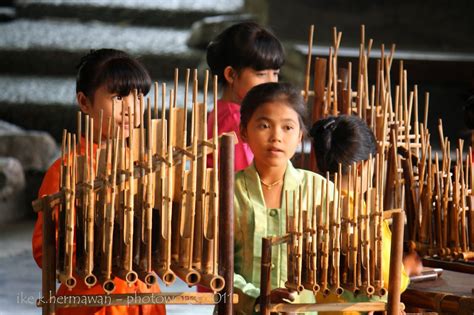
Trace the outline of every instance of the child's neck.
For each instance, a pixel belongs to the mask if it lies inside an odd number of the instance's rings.
[[[232,90],[229,86],[225,86],[222,94],[221,101],[230,102],[240,105],[240,101],[236,99],[236,98]]]
[[[267,165],[263,165],[257,161],[255,161],[255,166],[258,173],[261,181],[267,184],[271,184],[283,179],[286,169],[287,165],[281,166],[271,167]]]

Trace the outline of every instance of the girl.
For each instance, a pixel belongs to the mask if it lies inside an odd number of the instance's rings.
[[[89,115],[96,122],[94,139],[98,139],[100,127],[99,122],[100,112],[103,111],[103,137],[107,137],[107,128],[109,116],[115,121],[115,126],[124,125],[125,136],[128,136],[129,124],[127,111],[124,115],[126,120],[122,122],[122,106],[115,106],[115,112],[111,112],[114,100],[124,103],[126,109],[133,101],[132,89],[137,89],[139,93],[147,94],[151,85],[151,80],[145,68],[137,61],[122,51],[111,49],[101,49],[92,51],[81,59],[78,69],[76,88],[77,101],[82,112]],[[58,308],[57,314],[79,315],[86,314],[165,314],[164,305],[141,305],[136,306],[85,307],[71,308]],[[59,191],[59,178],[61,161],[59,158],[47,171],[39,191],[39,197]],[[148,287],[139,280],[130,287],[121,279],[116,277],[114,281],[116,285],[115,293],[160,293],[159,286]],[[97,284],[88,290],[83,280],[76,275],[77,285],[70,291],[62,284],[58,290],[57,295],[105,294],[101,284]],[[39,212],[32,239],[33,256],[39,266],[42,267],[42,230],[43,220],[42,213]],[[82,145],[78,150],[84,151],[84,141],[80,141]]]
[[[253,158],[253,154],[247,144],[243,142],[239,134],[240,116],[240,105],[244,97],[251,88],[262,83],[278,81],[279,70],[284,62],[284,52],[281,43],[271,32],[252,22],[246,22],[231,26],[218,35],[209,45],[207,49],[207,62],[213,75],[218,75],[219,81],[223,88],[222,98],[218,102],[218,134],[234,131],[238,136],[239,143],[235,147],[235,171],[242,170],[250,164]],[[214,116],[211,111],[208,120],[208,135],[212,134]]]
[[[310,135],[313,139],[313,143],[317,164],[318,171],[322,174],[329,172],[333,174],[338,172],[339,163],[342,165],[342,171],[343,175],[348,174],[348,168],[355,162],[364,161],[361,172],[365,174],[366,163],[370,156],[375,156],[376,152],[376,140],[373,133],[364,121],[355,116],[350,116],[342,115],[337,117],[330,117],[322,119],[315,123],[310,131]],[[421,272],[421,265],[415,255],[411,254],[404,258],[401,282],[401,288],[402,292],[406,289],[409,283],[409,276]],[[318,303],[348,302],[355,301],[369,301],[366,297],[362,296],[359,298],[355,299],[352,293],[346,291],[339,297],[332,294],[326,297],[317,296]],[[383,251],[383,262],[390,262],[390,254],[391,232],[385,220],[382,227]],[[382,268],[384,283],[384,287],[388,290],[389,264],[385,263]],[[341,194],[347,196],[347,177],[343,176],[342,189]],[[359,314],[356,312],[343,312],[343,314]],[[353,197],[351,194],[348,199],[353,203]],[[379,297],[375,297],[370,299],[375,301]]]
[[[281,83],[266,83],[257,86],[250,90],[242,102],[240,129],[242,139],[248,144],[254,155],[254,161],[250,166],[236,174],[234,202],[235,218],[235,269],[234,282],[235,290],[239,295],[239,302],[235,309],[242,314],[252,314],[260,293],[261,242],[263,237],[274,235],[285,235],[286,213],[282,205],[286,205],[285,191],[292,195],[302,189],[304,199],[308,198],[307,186],[312,187],[314,177],[319,190],[326,183],[323,177],[309,171],[294,168],[290,160],[293,156],[305,130],[303,119],[305,115],[305,105],[300,92],[289,84]],[[279,246],[273,249],[272,286],[271,301],[275,304],[284,300],[295,300],[294,295],[283,287],[287,279],[286,246]],[[313,292],[305,291],[299,297],[299,301],[314,302]],[[333,186],[331,182],[329,195],[333,196]],[[292,210],[293,200],[289,198],[289,206]]]

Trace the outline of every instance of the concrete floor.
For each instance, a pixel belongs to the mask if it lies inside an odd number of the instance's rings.
[[[41,271],[38,267],[33,259],[31,251],[31,236],[33,229],[34,221],[29,220],[3,226],[0,226],[0,315],[15,314],[23,314],[28,315],[41,314],[41,309],[36,307],[35,302],[39,296],[41,291]],[[176,306],[167,306],[167,314],[173,315],[196,314],[212,314],[213,306],[174,305]],[[168,288],[160,283],[160,288],[165,292],[174,292],[195,291],[195,288],[189,289],[182,281],[177,281],[177,283]]]

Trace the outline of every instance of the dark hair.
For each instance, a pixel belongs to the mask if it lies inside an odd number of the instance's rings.
[[[76,81],[76,93],[82,92],[92,101],[96,90],[104,83],[109,93],[117,93],[121,96],[127,96],[133,89],[137,89],[139,93],[147,94],[151,85],[151,80],[147,71],[143,65],[126,53],[122,51],[113,49],[100,49],[98,50],[92,50],[86,55],[82,57],[77,67],[78,71]]]
[[[241,128],[245,128],[253,115],[257,108],[266,103],[277,101],[284,102],[298,114],[298,118],[301,130],[305,133],[306,129],[304,120],[306,116],[306,106],[300,91],[288,83],[280,83],[270,82],[258,85],[254,87],[247,93],[242,102],[240,110],[241,120],[240,124]]]
[[[227,66],[231,66],[238,71],[246,67],[249,67],[256,70],[273,69],[280,69],[284,62],[284,53],[283,46],[273,33],[254,22],[243,22],[231,26],[218,35],[214,40],[210,42],[207,48],[207,62],[213,75],[217,75],[220,83],[225,83],[224,70]]]
[[[355,116],[342,115],[337,117],[332,116],[318,121],[313,125],[310,131],[310,135],[313,139],[313,145],[315,152],[318,170],[322,173],[330,172],[332,173],[337,172],[339,163],[341,163],[343,173],[347,173],[349,166],[356,162],[369,159],[370,154],[376,155],[376,140],[373,133],[364,121]]]

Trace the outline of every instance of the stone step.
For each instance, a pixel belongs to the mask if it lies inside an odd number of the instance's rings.
[[[207,16],[236,13],[242,9],[244,0],[124,0],[120,1],[112,0],[75,0],[71,1],[63,0],[18,0],[16,3],[18,17],[33,19],[39,19],[51,17],[58,18],[68,18],[86,20],[96,20],[114,23],[121,23],[139,25],[170,26],[184,28],[190,27],[192,23]]]
[[[77,73],[75,68],[82,56],[92,49],[105,48],[114,48],[126,51],[134,56],[138,56],[153,77],[172,78],[174,68],[196,68],[204,57],[205,52],[187,47],[186,41],[189,35],[189,31],[162,27],[153,28],[133,26],[114,25],[97,22],[82,23],[69,21],[50,20],[46,21],[15,20],[11,22],[0,24],[0,73],[45,75],[52,76],[73,76]]]
[[[63,128],[74,131],[76,127],[76,116],[79,109],[75,100],[75,78],[71,77],[44,77],[0,75],[0,116],[0,120],[4,120],[29,130],[39,130],[46,131],[51,134],[56,141],[60,142]],[[179,81],[177,102],[178,107],[182,107],[184,103],[184,83]],[[160,84],[164,81],[167,85],[168,94],[174,83],[170,81],[157,80]],[[188,94],[188,118],[190,114],[192,95]],[[212,108],[212,94],[208,95],[208,109]],[[198,94],[198,100],[203,100],[203,95],[201,90]],[[148,96],[153,100],[155,93],[151,90]],[[181,79],[185,73],[180,73]],[[161,91],[160,94],[159,100],[161,100]],[[169,99],[167,99],[167,109]]]

